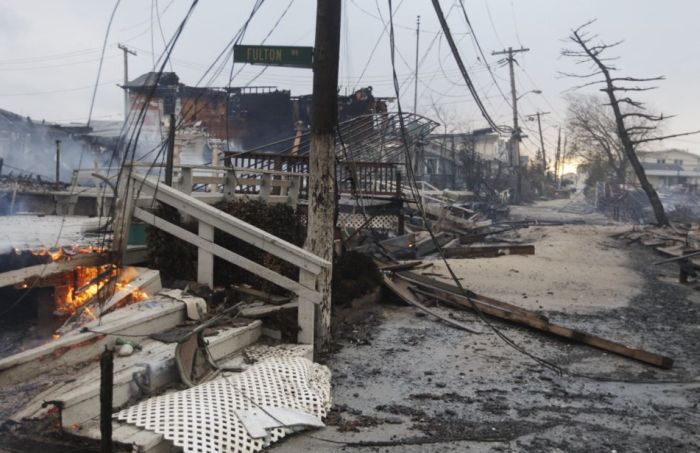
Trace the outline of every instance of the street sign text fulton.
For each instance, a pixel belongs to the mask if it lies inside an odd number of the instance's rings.
[[[313,47],[275,46],[242,45],[234,45],[234,62],[263,65],[309,68],[312,68]]]

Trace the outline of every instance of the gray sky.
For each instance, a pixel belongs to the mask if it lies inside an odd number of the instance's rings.
[[[626,40],[614,51],[620,57],[621,74],[633,76],[667,75],[659,90],[638,96],[656,110],[679,116],[667,122],[666,134],[700,129],[700,36],[697,30],[700,2],[691,0],[526,0],[464,0],[474,29],[504,92],[509,90],[507,67],[499,67],[490,51],[522,45],[532,50],[521,58],[516,74],[519,93],[539,88],[545,95],[527,94],[519,103],[524,116],[538,110],[554,112],[544,118],[546,146],[550,154],[556,142],[556,126],[563,122],[565,104],[560,96],[578,81],[560,77],[557,72],[577,70],[571,61],[558,56],[569,30],[590,19],[598,19],[591,29],[608,42]],[[96,76],[100,50],[114,0],[2,0],[0,12],[0,108],[51,121],[85,121]],[[410,80],[415,53],[415,15],[421,15],[421,58],[432,44],[420,68],[418,113],[437,119],[432,106],[436,105],[453,126],[466,130],[485,125],[461,80],[444,38],[435,39],[439,25],[429,0],[394,0],[397,48],[410,67],[397,55],[397,71],[402,84],[403,109],[411,110],[414,84]],[[152,49],[159,55],[164,45],[157,19],[160,15],[163,33],[168,40],[189,6],[191,0],[122,0],[112,25],[93,117],[97,119],[121,119],[123,108],[123,92],[115,85],[122,82],[123,68],[118,42],[126,43],[139,53],[129,60],[130,79],[152,69]],[[380,38],[388,12],[386,0],[344,0],[340,75],[341,91],[371,84],[377,96],[393,96],[387,34]],[[172,65],[184,83],[194,84],[242,24],[250,10],[254,0],[201,0],[174,51]],[[511,112],[478,56],[456,0],[442,0],[449,24],[488,110],[499,123],[510,123]],[[294,0],[289,11],[266,43],[313,46],[315,0]],[[311,93],[311,70],[270,68],[253,83],[291,89],[293,94]],[[250,26],[243,43],[260,44],[291,0],[266,0]],[[660,147],[677,147],[700,153],[700,135],[664,142]],[[232,85],[246,85],[262,68],[247,66]],[[527,152],[534,152],[537,135],[532,121],[523,125],[531,138],[523,143]],[[378,39],[379,45],[362,79],[358,80]],[[227,69],[214,84],[226,85],[228,76]]]

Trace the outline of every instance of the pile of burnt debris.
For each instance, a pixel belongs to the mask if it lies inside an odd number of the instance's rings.
[[[521,241],[514,231],[535,226],[558,226],[566,223],[555,221],[523,220],[514,221],[502,220],[499,206],[475,203],[468,207],[463,203],[433,197],[429,202],[424,202],[421,210],[409,206],[404,234],[386,239],[378,239],[369,232],[356,232],[344,244],[345,248],[371,256],[379,269],[383,286],[400,299],[454,328],[471,332],[479,330],[440,313],[435,307],[473,311],[483,321],[482,326],[491,326],[490,319],[497,319],[591,346],[632,359],[663,368],[670,368],[674,362],[671,358],[634,348],[552,322],[544,315],[482,294],[478,294],[463,286],[459,277],[447,266],[451,279],[438,273],[431,273],[429,268],[438,260],[493,258],[509,255],[535,255],[535,245]],[[570,221],[565,224],[578,224],[584,221]]]
[[[663,227],[651,226],[635,226],[631,230],[620,233],[617,237],[627,241],[628,245],[638,243],[646,247],[652,248],[663,258],[653,264],[657,265],[669,265],[678,267],[678,279],[679,283],[690,285],[696,289],[700,289],[700,281],[697,274],[700,269],[700,223],[677,223],[673,222],[668,226]]]

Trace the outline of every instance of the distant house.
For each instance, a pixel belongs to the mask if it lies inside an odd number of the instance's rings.
[[[420,173],[422,179],[439,188],[461,189],[468,186],[468,179],[473,176],[475,167],[479,166],[479,177],[489,177],[497,173],[499,169],[508,165],[507,139],[488,128],[475,130],[469,133],[431,134],[423,149],[423,167]]]
[[[660,151],[646,151],[637,153],[644,168],[647,177],[654,187],[658,189],[666,188],[674,186],[680,186],[686,189],[690,192],[696,192],[700,184],[700,155],[695,154],[687,151],[675,149]]]

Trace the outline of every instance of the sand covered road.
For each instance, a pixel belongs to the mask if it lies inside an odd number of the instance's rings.
[[[535,255],[514,255],[491,258],[467,259],[450,259],[450,264],[464,286],[475,292],[512,303],[528,309],[569,312],[583,312],[600,308],[612,308],[624,306],[640,292],[642,285],[642,277],[631,265],[629,255],[610,240],[610,236],[625,230],[630,227],[609,225],[566,225],[562,226],[537,226],[520,230],[507,238],[535,245]],[[442,260],[433,260],[433,267],[424,271],[449,276]],[[447,276],[444,281],[452,281]]]

